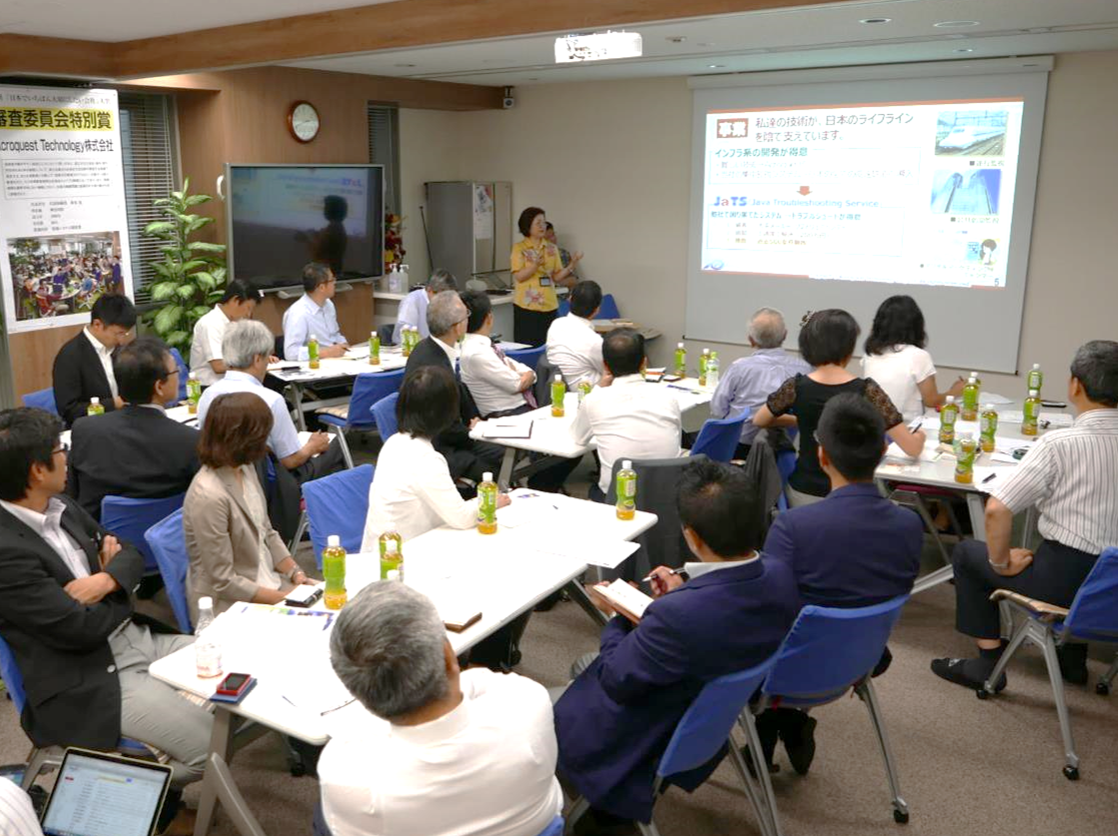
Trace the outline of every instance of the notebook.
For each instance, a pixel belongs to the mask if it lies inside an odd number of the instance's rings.
[[[67,748],[54,789],[48,801],[42,820],[44,836],[152,836],[171,780],[171,768],[165,765],[75,748]]]

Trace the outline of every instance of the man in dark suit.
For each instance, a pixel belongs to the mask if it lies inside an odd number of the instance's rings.
[[[882,497],[872,479],[885,450],[884,424],[878,411],[861,395],[847,393],[831,399],[823,410],[816,433],[820,465],[830,479],[831,491],[823,500],[779,514],[763,546],[766,557],[783,562],[793,570],[802,604],[852,608],[878,604],[909,593],[918,574],[924,531],[918,515]],[[806,775],[814,755],[814,717],[792,709],[777,709],[758,716],[758,731],[770,765],[778,733],[797,772]],[[882,674],[892,658],[887,648],[874,674]]]
[[[460,409],[459,419],[436,438],[434,447],[446,458],[452,478],[464,477],[480,483],[484,472],[498,473],[505,452],[500,446],[470,439],[469,431],[480,419],[480,414],[467,387],[459,379]],[[427,320],[431,335],[418,343],[409,357],[406,367],[405,376],[418,368],[434,365],[446,368],[457,377],[458,341],[465,335],[469,312],[456,291],[443,291],[432,299],[427,310]]]
[[[107,494],[135,498],[162,498],[185,492],[199,467],[197,454],[198,430],[166,417],[164,404],[177,400],[179,369],[165,344],[157,338],[142,337],[116,351],[113,362],[119,393],[126,403],[123,408],[112,413],[76,422],[72,432],[67,491],[95,519],[99,520],[102,500]]]
[[[27,701],[20,721],[36,746],[71,745],[113,750],[122,735],[151,745],[169,755],[174,790],[203,777],[212,721],[206,710],[180,698],[173,688],[147,675],[149,663],[191,644],[192,636],[154,634],[134,620],[130,593],[143,575],[143,557],[133,547],[121,544],[70,499],[61,496],[66,480],[65,448],[59,444],[60,420],[43,410],[23,408],[0,412],[0,589],[0,634],[10,647],[23,676]],[[179,798],[170,799],[164,808],[168,819],[177,812]]]
[[[53,386],[56,405],[68,429],[77,419],[86,415],[92,397],[97,397],[107,412],[122,407],[124,402],[119,394],[112,367],[112,356],[115,349],[126,342],[137,318],[133,303],[124,295],[104,294],[92,306],[90,324],[60,348],[53,365]]]
[[[707,681],[757,665],[776,650],[796,616],[798,605],[794,583],[788,566],[756,552],[761,540],[760,513],[742,513],[757,502],[756,489],[739,469],[703,460],[689,466],[680,480],[678,504],[685,540],[699,562],[686,564],[687,582],[661,567],[654,571],[653,593],[656,598],[637,625],[615,616],[603,630],[599,655],[571,683],[555,706],[560,772],[591,804],[594,832],[609,832],[630,826],[626,820],[651,821],[654,770],[682,716]],[[693,791],[714,769],[716,760],[675,782]]]

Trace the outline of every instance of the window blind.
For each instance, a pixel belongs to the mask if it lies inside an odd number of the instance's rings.
[[[398,185],[399,181],[398,114],[397,106],[368,103],[368,114],[369,158],[370,163],[384,165],[385,195],[385,206],[386,214],[399,213]]]

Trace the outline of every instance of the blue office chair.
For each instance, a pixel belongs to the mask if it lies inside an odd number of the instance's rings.
[[[181,402],[186,400],[187,396],[187,385],[189,374],[189,368],[177,348],[170,348],[170,353],[174,359],[179,371],[179,378],[178,401]]]
[[[570,303],[567,297],[562,297],[558,303],[557,316],[566,316],[570,310]]]
[[[594,316],[594,319],[616,319],[620,318],[619,310],[613,295],[608,293],[603,295],[602,301],[600,305],[598,313]]]
[[[535,372],[540,358],[546,350],[546,344],[533,348],[516,350],[512,350],[505,352],[507,357],[527,366]]]
[[[21,672],[16,662],[14,655],[6,641],[0,638],[0,676],[3,680],[18,715],[22,715],[27,700]],[[55,746],[43,748],[34,746],[29,756],[28,763],[23,775],[21,786],[24,791],[28,791],[40,773],[58,768],[61,764],[64,752],[62,747]],[[146,745],[138,741],[122,737],[118,742],[116,751],[129,757],[150,758],[153,753]]]
[[[795,450],[784,450],[776,453],[776,464],[781,477],[782,487],[787,487],[791,475],[795,469],[797,458],[797,454]],[[782,490],[778,499],[777,508],[781,511],[786,511],[789,507],[785,492]]]
[[[881,750],[892,797],[894,820],[901,824],[909,820],[908,806],[901,796],[897,771],[870,673],[881,658],[890,634],[908,597],[904,595],[878,605],[845,609],[808,605],[802,609],[776,655],[774,665],[761,686],[761,698],[752,708],[756,714],[777,703],[786,708],[808,708],[832,702],[846,695],[852,688],[867,707]],[[767,768],[758,768],[774,833],[780,833],[775,797],[767,779]]]
[[[186,590],[186,581],[189,562],[183,527],[183,512],[180,508],[146,530],[144,539],[155,560],[163,580],[165,589],[180,630],[186,635],[193,632]]]
[[[143,554],[145,562],[145,574],[155,574],[159,572],[159,567],[153,554],[144,538],[147,530],[170,514],[182,507],[186,493],[181,493],[169,497],[148,499],[137,499],[111,495],[103,497],[101,508],[101,525],[119,539],[132,545]]]
[[[561,815],[557,815],[549,824],[538,836],[563,836],[565,825],[564,819]]]
[[[738,444],[740,440],[742,427],[750,415],[750,410],[746,407],[740,415],[723,419],[706,419],[690,451],[691,456],[703,454],[716,461],[727,463],[733,459]]]
[[[25,407],[30,407],[44,410],[56,416],[60,415],[59,414],[55,399],[53,388],[48,388],[26,394],[22,396],[22,402]]]
[[[1070,641],[1118,642],[1118,546],[1103,551],[1067,610],[1038,602],[1004,589],[996,590],[990,598],[1007,604],[1011,613],[1023,616],[990,676],[976,695],[983,700],[995,693],[994,684],[1002,674],[1014,653],[1027,641],[1042,649],[1051,682],[1065,750],[1064,776],[1071,780],[1079,779],[1078,762],[1056,649]]]
[[[404,369],[385,372],[359,374],[355,379],[350,402],[344,406],[323,408],[316,410],[319,420],[327,426],[327,430],[337,436],[347,468],[353,468],[354,464],[345,437],[345,430],[371,431],[377,428],[370,412],[372,405],[383,398],[399,390],[404,376]]]
[[[371,410],[380,436],[383,442],[397,432],[398,425],[396,414],[396,407],[398,399],[398,391],[373,404]]]
[[[705,685],[678,723],[671,739],[659,762],[654,780],[653,797],[658,800],[665,781],[676,775],[696,769],[711,760],[728,743],[729,755],[758,818],[763,834],[770,834],[768,815],[758,786],[747,771],[743,756],[731,737],[733,726],[742,716],[751,754],[760,752],[760,745],[752,719],[744,710],[775,662],[775,655],[753,668],[714,679]],[[567,815],[567,833],[573,832],[574,823],[589,809],[589,802],[580,796]],[[642,836],[659,836],[654,823],[636,822]],[[757,774],[768,780],[768,771],[762,768]]]
[[[366,464],[349,470],[343,471],[304,483],[302,489],[313,548],[320,569],[322,565],[322,551],[326,548],[328,535],[340,535],[342,545],[350,555],[360,551],[368,509],[370,487],[374,473],[373,465]]]

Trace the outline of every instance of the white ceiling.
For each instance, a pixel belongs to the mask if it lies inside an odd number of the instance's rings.
[[[117,42],[305,14],[393,2],[399,0],[189,0],[94,0],[87,2],[72,0],[0,0],[0,33],[6,33],[109,42]]]
[[[645,56],[636,60],[554,65],[554,37],[562,32],[536,36],[497,39],[298,61],[288,65],[316,69],[502,86],[662,76],[677,76],[844,65],[981,58],[1112,49],[1118,49],[1118,2],[1114,0],[859,0],[852,2],[620,27],[643,34]],[[978,21],[974,26],[937,27],[933,24],[951,21]],[[862,18],[891,17],[889,24],[860,24]]]

